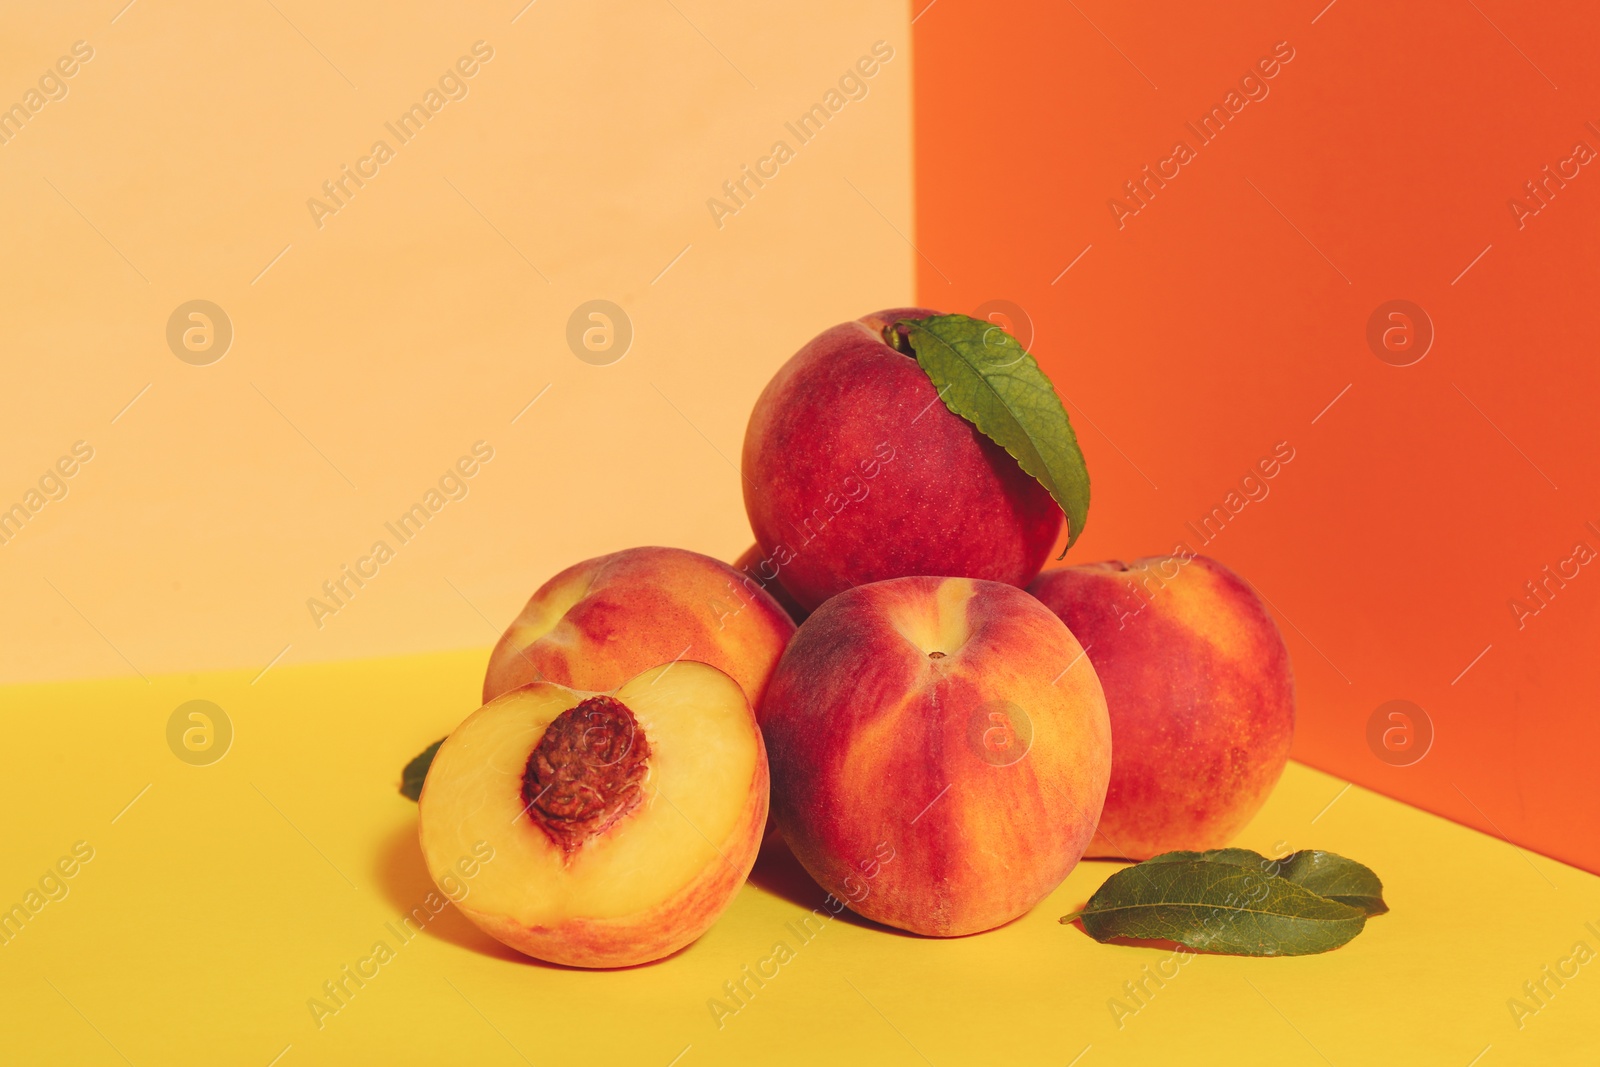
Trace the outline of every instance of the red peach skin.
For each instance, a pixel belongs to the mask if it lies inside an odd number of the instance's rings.
[[[607,692],[650,667],[682,659],[707,663],[735,678],[753,705],[760,700],[768,679],[796,626],[788,615],[759,584],[721,561],[683,549],[643,546],[602,556],[568,567],[540,587],[500,639],[490,657],[483,693],[485,703],[525,683],[541,680],[588,691]]]
[[[760,713],[771,765],[773,817],[795,855],[821,886],[868,918],[923,935],[954,936],[990,929],[1023,915],[1060,884],[1089,845],[1101,809],[1111,765],[1111,732],[1098,679],[1074,636],[1039,602],[1011,585],[962,578],[911,577],[854,587],[829,600],[803,624],[779,664]]]
[[[1043,573],[1029,589],[1062,619],[1084,645],[1105,690],[1114,740],[1114,756],[1109,790],[1090,856],[1141,860],[1172,850],[1205,850],[1227,846],[1264,803],[1288,761],[1295,722],[1292,670],[1281,634],[1262,600],[1246,582],[1217,561],[1203,556],[1171,556],[1077,566]]]
[[[1064,516],[1047,491],[1001,448],[946,408],[917,360],[889,346],[883,329],[897,320],[936,314],[923,308],[884,310],[824,331],[782,366],[757,400],[742,448],[746,511],[764,557],[778,564],[778,579],[807,611],[850,586],[892,578],[921,575],[962,576],[1026,586],[1045,563],[1061,529]]]

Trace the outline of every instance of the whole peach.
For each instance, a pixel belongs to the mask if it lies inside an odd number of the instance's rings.
[[[609,691],[648,668],[680,659],[707,663],[735,678],[753,705],[760,699],[770,675],[796,626],[785,611],[754,581],[719,560],[678,548],[644,547],[624,550],[579,563],[560,572],[537,590],[500,639],[490,657],[483,693],[485,703],[520,685],[540,680],[587,691]]]
[[[753,580],[774,597],[797,624],[804,621],[809,613],[803,609],[777,578],[778,566],[763,554],[759,544],[752,544],[731,564],[734,568]]]
[[[820,885],[864,917],[918,933],[950,937],[989,929],[1019,917],[1056,888],[1078,861],[1094,833],[1111,768],[1111,734],[1100,683],[1072,633],[1038,601],[1009,584],[961,578],[909,577],[854,587],[828,600],[799,629],[775,672],[759,714],[772,768],[772,816],[795,855]]]
[[[1244,580],[1211,558],[1188,554],[1077,566],[1043,573],[1029,590],[1062,619],[1083,644],[1103,686],[1111,720],[1115,752],[1105,808],[1089,855],[1141,860],[1172,850],[1207,850],[1227,845],[1264,803],[1288,761],[1295,721],[1292,669],[1280,631],[1258,595]]]
[[[891,578],[920,575],[973,577],[1023,586],[1039,573],[1061,529],[1064,515],[1051,497],[1006,451],[948,409],[915,358],[888,344],[885,333],[897,320],[935,315],[925,309],[903,308],[877,312],[824,331],[784,364],[759,397],[749,422],[743,448],[744,495],[748,516],[763,554],[776,567],[778,579],[807,611],[850,586]]]

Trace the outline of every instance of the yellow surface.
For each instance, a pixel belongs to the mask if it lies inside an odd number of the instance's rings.
[[[1600,962],[1589,961],[1518,1028],[1506,1003],[1583,943],[1600,951],[1599,879],[1294,764],[1239,843],[1265,852],[1310,846],[1364,860],[1382,876],[1392,911],[1334,954],[1292,959],[1195,958],[1119,1028],[1107,1003],[1166,952],[1097,944],[1055,919],[1082,902],[1115,866],[1085,863],[1036,912],[1000,931],[947,942],[910,938],[838,918],[802,945],[789,927],[824,897],[818,888],[764,861],[717,927],[678,957],[616,974],[560,970],[510,956],[447,908],[404,945],[388,929],[432,892],[414,837],[416,808],[394,791],[402,763],[474,708],[486,651],[335,664],[276,667],[252,684],[254,671],[0,689],[7,753],[0,789],[6,820],[0,903],[18,902],[80,840],[95,854],[0,952],[0,1062],[98,1064],[316,1064],[898,1064],[1440,1064],[1594,1064],[1600,1056]],[[215,701],[236,728],[231,751],[210,767],[180,763],[165,741],[168,716],[191,699]],[[719,1030],[707,1004],[781,940],[796,954]],[[383,940],[394,956],[319,1029],[307,1002]]]
[[[910,9],[898,0],[820,0],[792,6],[697,0],[420,3],[174,0],[58,0],[0,5],[0,111],[26,98],[63,55],[74,72],[17,134],[0,139],[4,386],[0,391],[0,511],[22,501],[78,440],[94,452],[0,551],[0,682],[241,668],[470,647],[491,642],[541,582],[575,561],[637,544],[674,544],[730,560],[751,543],[735,464],[753,400],[780,364],[824,327],[913,299]],[[633,322],[633,343],[621,361],[600,367],[577,359],[565,340],[569,316],[596,297],[620,304]],[[193,367],[168,350],[168,317],[195,298],[217,303],[233,321],[233,345],[218,363]],[[481,440],[495,454],[407,545],[385,531]],[[786,130],[882,39],[896,53],[806,144]],[[395,556],[332,616],[307,607],[382,538]],[[475,72],[406,143],[387,130],[466,56]],[[782,139],[795,154],[731,216],[707,207]],[[395,151],[331,217],[307,206],[381,140]],[[78,40],[94,57],[73,65]]]

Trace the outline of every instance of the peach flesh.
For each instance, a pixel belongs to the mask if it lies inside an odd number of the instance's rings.
[[[762,737],[742,691],[732,679],[708,665],[684,661],[651,669],[609,694],[588,693],[549,683],[532,683],[503,695],[470,715],[440,746],[419,801],[419,836],[430,873],[440,882],[451,874],[457,860],[485,842],[493,847],[494,863],[483,865],[457,909],[485,932],[521,952],[550,962],[583,967],[622,967],[662,958],[691,943],[708,929],[736,895],[755,860],[768,807],[768,769]],[[530,776],[541,784],[531,805],[525,793]],[[563,716],[555,741],[544,743]]]

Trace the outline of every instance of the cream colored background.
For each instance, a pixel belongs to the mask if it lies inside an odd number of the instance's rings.
[[[16,502],[80,438],[96,455],[0,554],[0,682],[244,667],[487,644],[539,583],[569,562],[637,543],[675,544],[730,559],[750,542],[734,466],[750,404],[777,365],[823,326],[912,298],[909,17],[904,5],[872,0],[775,7],[677,0],[590,4],[550,1],[411,6],[114,1],[8,10],[0,30],[0,104],[18,99],[81,38],[96,54],[0,153],[0,307],[0,507]],[[705,200],[787,134],[782,124],[806,111],[880,38],[896,56],[739,214],[717,229]],[[335,216],[316,229],[305,203],[385,132],[478,39],[494,47],[494,59]],[[164,343],[168,315],[191,298],[212,299],[231,315],[236,337],[224,360],[203,368],[179,362]],[[596,296],[624,305],[636,328],[631,352],[603,368],[575,359],[563,339],[569,313]],[[480,438],[496,456],[411,544],[401,547],[382,530]],[[383,536],[398,555],[319,631],[305,601]]]

